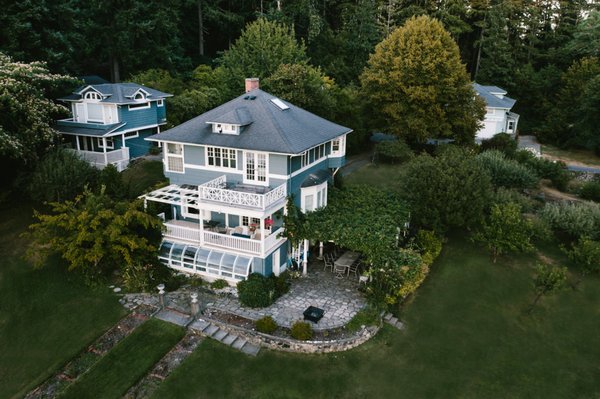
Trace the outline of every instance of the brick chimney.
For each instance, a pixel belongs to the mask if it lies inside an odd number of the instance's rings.
[[[245,92],[248,93],[248,92],[259,88],[259,78],[246,78],[245,81]]]

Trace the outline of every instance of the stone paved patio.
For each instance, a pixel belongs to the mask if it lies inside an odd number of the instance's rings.
[[[295,321],[303,320],[303,312],[310,305],[326,310],[323,318],[312,327],[316,329],[329,329],[344,326],[366,303],[363,296],[358,290],[358,281],[355,277],[336,279],[331,272],[322,270],[323,266],[322,262],[314,262],[309,266],[308,275],[293,281],[290,291],[269,307],[260,309],[243,308],[235,298],[219,298],[211,307],[256,320],[269,314],[281,326],[290,327]]]
[[[295,321],[303,320],[303,311],[309,306],[315,306],[326,310],[323,318],[312,327],[316,329],[330,329],[340,327],[346,324],[367,303],[358,289],[358,281],[354,276],[342,279],[336,279],[330,271],[323,271],[323,263],[316,261],[309,264],[308,275],[297,279],[293,281],[290,291],[267,308],[255,309],[242,307],[236,297],[228,296],[219,296],[202,291],[198,291],[198,299],[202,308],[212,308],[231,313],[254,320],[269,315],[281,326],[290,327]],[[185,313],[190,313],[190,298],[189,294],[196,290],[189,288],[166,294],[166,305]],[[130,308],[142,303],[155,305],[159,302],[156,294],[126,294],[122,301],[125,307]]]

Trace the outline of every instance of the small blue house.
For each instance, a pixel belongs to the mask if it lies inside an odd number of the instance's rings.
[[[258,89],[258,79],[246,79],[246,93],[226,103],[176,127],[148,138],[163,146],[164,171],[171,184],[145,195],[144,200],[170,204],[170,214],[165,219],[166,230],[160,252],[160,260],[175,270],[198,274],[209,280],[224,279],[233,284],[244,279],[253,271],[264,275],[277,274],[285,270],[291,257],[306,259],[307,241],[298,248],[291,248],[286,238],[281,236],[284,229],[283,220],[287,198],[292,195],[298,207],[304,212],[310,212],[327,205],[328,186],[337,170],[344,164],[346,136],[351,130],[322,118]]]
[[[81,86],[70,95],[58,100],[68,103],[73,117],[57,121],[55,128],[61,133],[70,147],[96,167],[102,168],[109,164],[115,165],[119,171],[125,169],[131,159],[147,154],[152,144],[144,139],[160,131],[160,126],[166,124],[166,110],[165,99],[172,95],[134,83],[106,83]]]

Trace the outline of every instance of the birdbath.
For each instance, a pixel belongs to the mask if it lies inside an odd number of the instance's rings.
[[[199,310],[198,298],[198,294],[194,292],[190,294],[191,300],[191,312],[192,316],[194,316],[198,314]]]
[[[158,289],[159,299],[159,303],[161,308],[164,307],[164,298],[165,290],[164,292],[165,286],[165,285],[161,283],[156,288]]]

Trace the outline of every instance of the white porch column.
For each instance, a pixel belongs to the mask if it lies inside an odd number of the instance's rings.
[[[105,166],[108,165],[107,158],[107,150],[106,152],[107,146],[107,142],[105,137],[102,138],[103,145],[104,163]]]
[[[265,232],[266,234],[265,227],[265,220],[264,218],[260,218],[259,230],[261,235],[261,252],[263,257],[264,257],[266,253],[265,242]]]
[[[76,146],[77,150],[80,151],[80,136],[75,136]]]
[[[322,241],[320,241],[319,244],[319,252],[318,259],[321,260],[323,259],[323,255],[324,245]]]
[[[305,239],[304,241],[303,254],[303,261],[302,265],[303,269],[302,275],[307,275],[307,265],[308,261],[307,256],[308,258],[308,252],[309,240]]]

